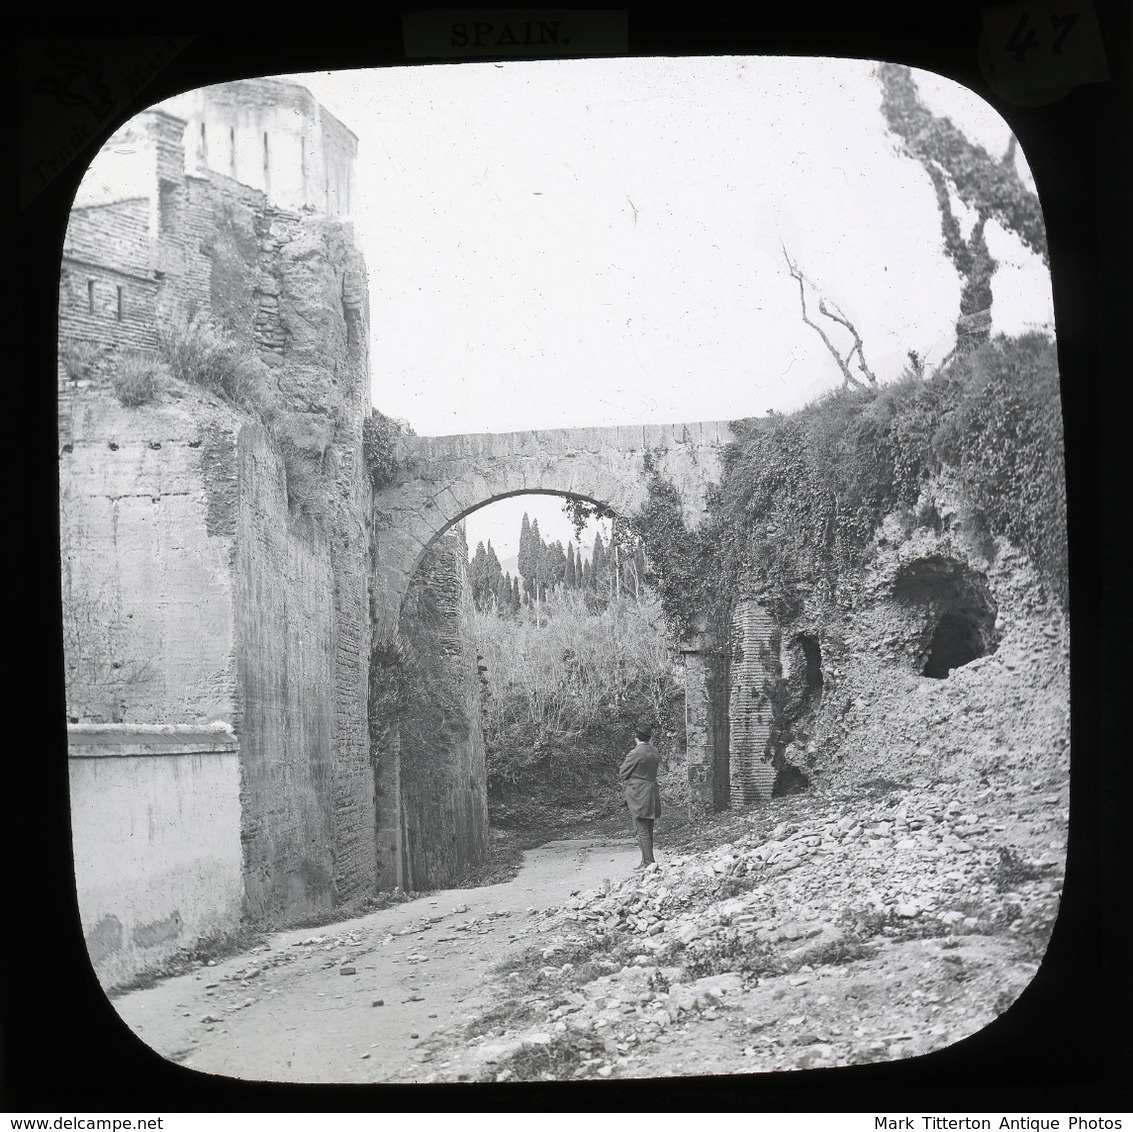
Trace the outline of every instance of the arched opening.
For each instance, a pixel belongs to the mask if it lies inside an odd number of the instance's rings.
[[[894,593],[903,602],[921,607],[923,615],[918,667],[921,676],[932,679],[946,679],[955,670],[995,651],[999,638],[995,625],[997,609],[985,576],[957,560],[942,556],[931,556],[905,564],[895,580]]]
[[[823,685],[821,648],[817,636],[801,633],[793,636],[781,650],[783,685],[776,723],[777,731],[773,761],[776,772],[772,795],[778,797],[807,790],[810,778],[805,771],[807,745],[810,741],[814,715],[821,701]]]
[[[622,832],[625,812],[612,778],[640,720],[649,720],[663,756],[662,789],[669,805],[679,807],[688,784],[685,763],[684,658],[669,638],[657,600],[645,583],[644,552],[627,537],[610,507],[562,492],[541,491],[502,495],[463,513],[419,554],[399,608],[397,664],[374,672],[389,689],[376,699],[397,708],[393,732],[380,737],[383,750],[397,760],[397,774],[379,770],[380,808],[391,814],[397,801],[396,829],[390,819],[378,841],[396,844],[398,883],[413,890],[442,885],[485,859],[491,843],[489,825],[521,840],[542,839],[570,826]]]
[[[772,797],[781,797],[806,791],[809,786],[809,777],[797,767],[791,764],[784,764],[776,769],[776,775],[772,793]]]
[[[922,675],[931,678],[942,679],[948,677],[952,671],[985,654],[980,629],[969,612],[949,610],[942,615],[936,625],[929,644],[928,657]]]
[[[818,706],[823,687],[821,649],[817,638],[808,634],[797,634],[791,641],[789,646],[791,661],[788,671],[794,680],[800,709],[808,711]]]

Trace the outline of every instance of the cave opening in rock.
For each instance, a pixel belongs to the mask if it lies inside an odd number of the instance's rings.
[[[809,786],[809,777],[795,765],[785,764],[777,769],[772,792],[773,797],[783,797],[791,794],[805,792]]]
[[[804,674],[806,707],[812,707],[816,705],[821,696],[823,685],[821,654],[820,645],[815,637],[801,634],[795,638],[794,643],[803,656],[802,670]]]
[[[998,611],[985,574],[959,560],[941,555],[933,555],[905,564],[895,580],[894,594],[902,602],[921,606],[924,615],[920,674],[926,678],[945,679],[953,671],[976,659],[995,652],[999,642],[999,632],[996,626]]]
[[[952,671],[985,654],[981,631],[972,618],[956,611],[948,611],[941,616],[931,638],[928,658],[922,673],[926,677],[940,679],[947,678]]]

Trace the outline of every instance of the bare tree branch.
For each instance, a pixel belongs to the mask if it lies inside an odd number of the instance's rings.
[[[839,309],[831,303],[828,308],[825,299],[820,298],[819,309],[821,313],[844,326],[850,331],[854,339],[854,346],[846,358],[847,365],[856,352],[858,356],[858,367],[871,385],[876,385],[876,377],[865,361],[862,341],[855,327]]]
[[[857,352],[859,361],[859,367],[865,375],[870,385],[876,385],[876,378],[866,365],[862,351],[862,342],[855,328],[841,312],[834,314],[826,306],[824,300],[820,297],[819,310],[824,315],[848,328],[854,336],[855,345],[844,358],[821,326],[810,319],[806,308],[805,287],[806,280],[801,271],[790,258],[785,247],[781,242],[782,250],[791,275],[798,282],[802,317],[804,323],[816,331],[837,363],[846,383],[861,389],[868,388],[867,384],[856,377],[849,368],[849,362]]]

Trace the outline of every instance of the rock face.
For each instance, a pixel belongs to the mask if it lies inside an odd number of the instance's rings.
[[[1024,782],[1030,775],[1069,774],[1069,643],[1067,622],[1055,595],[1045,589],[1027,557],[1004,540],[984,540],[973,531],[958,487],[943,476],[927,484],[915,513],[932,515],[934,523],[919,524],[913,515],[891,515],[879,531],[873,563],[861,578],[847,579],[837,603],[811,599],[795,622],[781,627],[780,655],[791,717],[776,751],[779,793],[805,781],[863,784],[880,778],[895,783],[917,783],[956,775],[977,782],[991,774],[1008,774]]]

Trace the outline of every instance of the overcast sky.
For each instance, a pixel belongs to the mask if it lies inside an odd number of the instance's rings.
[[[426,434],[727,419],[795,409],[841,381],[818,335],[801,323],[797,286],[787,272],[780,244],[859,328],[869,363],[882,381],[899,375],[910,349],[936,361],[950,350],[960,288],[956,273],[942,254],[934,190],[918,164],[900,156],[880,112],[880,86],[868,61],[719,57],[464,64],[294,75],[359,138],[354,224],[369,267],[374,405]],[[986,235],[996,259],[994,326],[998,332],[1053,326],[1049,275],[1039,261],[993,222]],[[937,76],[915,72],[923,99],[998,157],[1010,135],[1005,122],[973,93]],[[522,510],[536,508],[545,538],[566,538],[555,500],[529,498],[492,523],[487,509],[468,521],[469,541],[515,542]]]

